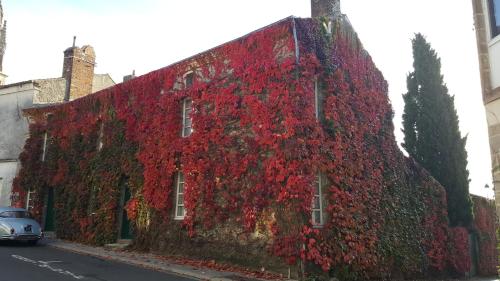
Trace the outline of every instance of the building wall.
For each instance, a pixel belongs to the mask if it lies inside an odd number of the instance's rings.
[[[500,87],[500,36],[498,36],[489,42],[489,46],[490,64],[491,70],[490,74],[492,83],[492,89],[494,90]]]
[[[0,205],[10,205],[10,195],[12,187],[12,181],[16,174],[17,170],[17,163],[18,156],[23,149],[26,140],[28,136],[28,123],[26,117],[23,116],[22,110],[27,107],[31,107],[33,95],[38,91],[32,82],[27,82],[4,87],[0,89],[0,132],[2,132],[0,135],[0,178],[2,178],[2,185],[0,188]]]
[[[490,276],[497,275],[498,255],[496,234],[497,218],[495,211],[495,207],[494,200],[487,199],[476,195],[471,196],[473,202],[474,210],[474,221],[473,223],[477,239],[477,247],[478,253],[477,266],[478,264],[477,273],[481,276]]]
[[[490,19],[489,0],[472,0],[477,42],[481,81],[482,92],[482,96],[485,108],[488,126],[492,168],[493,183],[495,192],[495,198],[500,198],[500,36],[492,37]],[[500,211],[500,200],[496,200],[497,213]]]
[[[0,89],[0,132],[3,132],[0,135],[0,159],[16,159],[23,148],[24,142],[28,136],[28,124],[26,119],[23,115],[22,109],[33,106],[32,105],[33,94],[38,90],[34,88],[33,83],[27,83],[21,85]]]
[[[491,22],[489,8],[489,0],[474,0],[480,2],[478,5],[482,14],[483,24],[479,24],[480,31],[484,33],[484,37],[483,40],[485,40],[488,48],[489,61],[488,61],[490,69],[489,76],[491,83],[491,90],[493,91],[500,87],[500,35],[492,38],[491,26]],[[475,26],[478,26],[477,22]]]
[[[11,202],[11,197],[12,183],[15,177],[18,167],[18,161],[6,161],[0,160],[0,206],[10,206]]]

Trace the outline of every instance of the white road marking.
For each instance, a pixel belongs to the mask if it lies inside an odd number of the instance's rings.
[[[65,275],[67,275],[79,280],[84,278],[84,276],[78,275],[75,274],[69,271],[58,268],[53,267],[49,264],[54,263],[59,263],[63,261],[36,261],[22,256],[16,255],[11,255],[13,258],[32,264],[41,268],[45,268],[45,269]]]

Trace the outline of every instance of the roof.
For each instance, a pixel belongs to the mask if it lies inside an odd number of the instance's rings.
[[[32,84],[40,90],[33,98],[34,107],[44,107],[39,105],[41,105],[62,103],[64,100],[66,84],[65,78],[60,77],[58,78],[36,79],[23,81],[4,85],[0,85],[0,90],[15,87],[17,87],[28,84]],[[116,84],[109,74],[94,74],[92,88],[92,93],[97,92],[115,85]]]
[[[31,83],[34,83],[34,80],[25,80],[27,81],[23,81],[10,84],[2,85],[0,85],[0,89],[4,89],[6,88],[18,86]]]
[[[38,104],[59,103],[64,101],[66,85],[66,79],[61,77],[60,78],[38,79],[33,81],[38,84],[40,91],[34,98],[33,101],[34,104]],[[116,84],[112,79],[109,74],[94,74],[92,89],[92,93],[96,92],[112,86]]]
[[[289,33],[292,39],[295,35],[293,31],[296,21],[305,20],[294,16],[290,16],[253,31],[244,35],[231,40],[211,48],[175,62],[163,67],[133,78],[122,83],[135,83],[139,78],[143,78],[149,76],[154,76],[169,69],[173,69],[184,66],[193,61],[201,62],[200,58],[204,57],[235,43],[247,39],[257,33],[265,31],[277,26],[286,25],[290,27]],[[51,110],[56,107],[68,105],[75,101],[85,99],[95,95],[99,95],[100,91],[106,88],[98,89],[96,88],[92,90],[92,95],[87,95],[76,99],[67,103],[61,103],[54,100],[50,101],[46,99],[41,99],[38,101],[34,101],[33,107],[24,110],[26,111],[33,110]],[[109,75],[105,74],[104,76],[94,76],[94,83],[99,83],[99,79],[109,79],[112,81]],[[298,42],[295,40],[296,47],[294,52],[298,52],[297,46]],[[57,83],[57,81],[50,81],[50,83]],[[54,89],[51,91],[58,91],[58,89]],[[43,80],[36,80],[39,82]],[[296,53],[297,57],[298,53]]]
[[[205,61],[203,58],[223,49],[227,46],[235,44],[240,41],[243,41],[258,33],[267,31],[278,26],[288,26],[289,35],[294,42],[295,48],[291,52],[295,53],[296,61],[298,62],[301,55],[304,51],[309,52],[313,51],[308,44],[314,44],[314,38],[309,37],[307,26],[313,19],[309,18],[299,18],[292,16],[290,16],[253,31],[244,35],[211,48],[175,62],[161,68],[157,69],[123,82],[127,84],[131,83],[133,84],[149,76],[153,79],[169,70],[174,70],[188,66],[188,68],[190,63],[195,62],[197,67],[201,66]],[[364,50],[355,32],[346,16],[344,14],[341,20],[341,32],[349,34],[352,40],[357,43],[359,48]],[[52,101],[50,105],[45,102],[39,102],[47,104],[44,106],[34,105],[32,109],[37,110],[37,109],[50,110],[55,107],[62,106],[62,105]],[[93,94],[76,99],[75,101],[83,99],[91,98],[92,96],[101,94],[101,91],[93,89]],[[65,102],[63,106],[68,104]],[[71,100],[69,103],[72,104]]]
[[[495,201],[494,199],[483,196],[482,195],[474,194],[471,193],[470,196],[473,200],[483,200],[494,203]]]
[[[166,69],[172,68],[207,54],[209,54],[216,50],[220,49],[225,46],[230,45],[236,42],[244,39],[249,37],[254,34],[265,30],[278,25],[287,23],[292,24],[297,19],[301,19],[294,16],[289,16],[270,24],[250,32],[244,35],[231,40],[198,53],[170,64],[161,68],[152,71],[143,75],[135,77],[129,81],[133,80],[136,78],[143,76],[160,71]]]
[[[107,88],[115,85],[116,84],[109,74],[94,74],[92,89],[92,93],[94,93]]]

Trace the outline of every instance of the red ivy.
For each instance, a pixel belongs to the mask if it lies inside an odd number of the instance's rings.
[[[386,231],[381,202],[386,193],[389,176],[398,170],[409,172],[395,143],[392,124],[392,109],[387,96],[387,83],[349,28],[339,29],[332,35],[325,34],[319,20],[287,19],[192,58],[63,105],[28,111],[36,121],[21,159],[23,166],[15,186],[22,203],[24,191],[37,185],[43,195],[43,186],[56,187],[61,229],[79,229],[81,233],[59,233],[70,238],[99,243],[114,239],[117,231],[116,218],[120,194],[118,187],[126,180],[134,196],[125,206],[129,218],[136,219],[141,203],[158,213],[161,222],[172,222],[176,174],[182,171],[185,177],[184,196],[186,216],[182,224],[189,236],[196,236],[198,231],[209,230],[228,222],[233,222],[247,232],[255,231],[259,220],[268,222],[271,230],[269,248],[271,254],[283,258],[287,263],[312,262],[327,270],[345,268],[363,278],[376,271],[393,271],[396,264],[382,265],[381,261],[390,259],[381,255],[379,234]],[[420,190],[426,210],[410,210],[408,205],[395,206],[415,215],[409,218],[422,239],[416,243],[423,246],[431,267],[442,270],[446,259],[446,205],[442,188],[423,173],[424,183],[414,182],[407,186],[405,178],[397,178],[394,184]],[[311,223],[311,202],[318,173],[324,175],[325,224],[322,229],[314,229]],[[188,138],[181,137],[181,105],[184,98],[191,98],[194,107],[192,114],[194,132]],[[45,163],[39,161],[41,137],[46,130],[51,138],[50,154]],[[322,117],[318,121],[315,116],[315,80],[320,81]],[[196,78],[191,88],[183,87],[182,74],[193,70]],[[97,147],[102,123],[104,127],[102,152]],[[408,255],[423,255],[419,250]],[[296,46],[301,54],[297,62]],[[50,120],[45,119],[48,112],[52,113]]]

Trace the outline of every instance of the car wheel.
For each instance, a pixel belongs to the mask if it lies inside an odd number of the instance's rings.
[[[35,246],[37,244],[38,240],[29,240],[27,241],[28,245]]]

